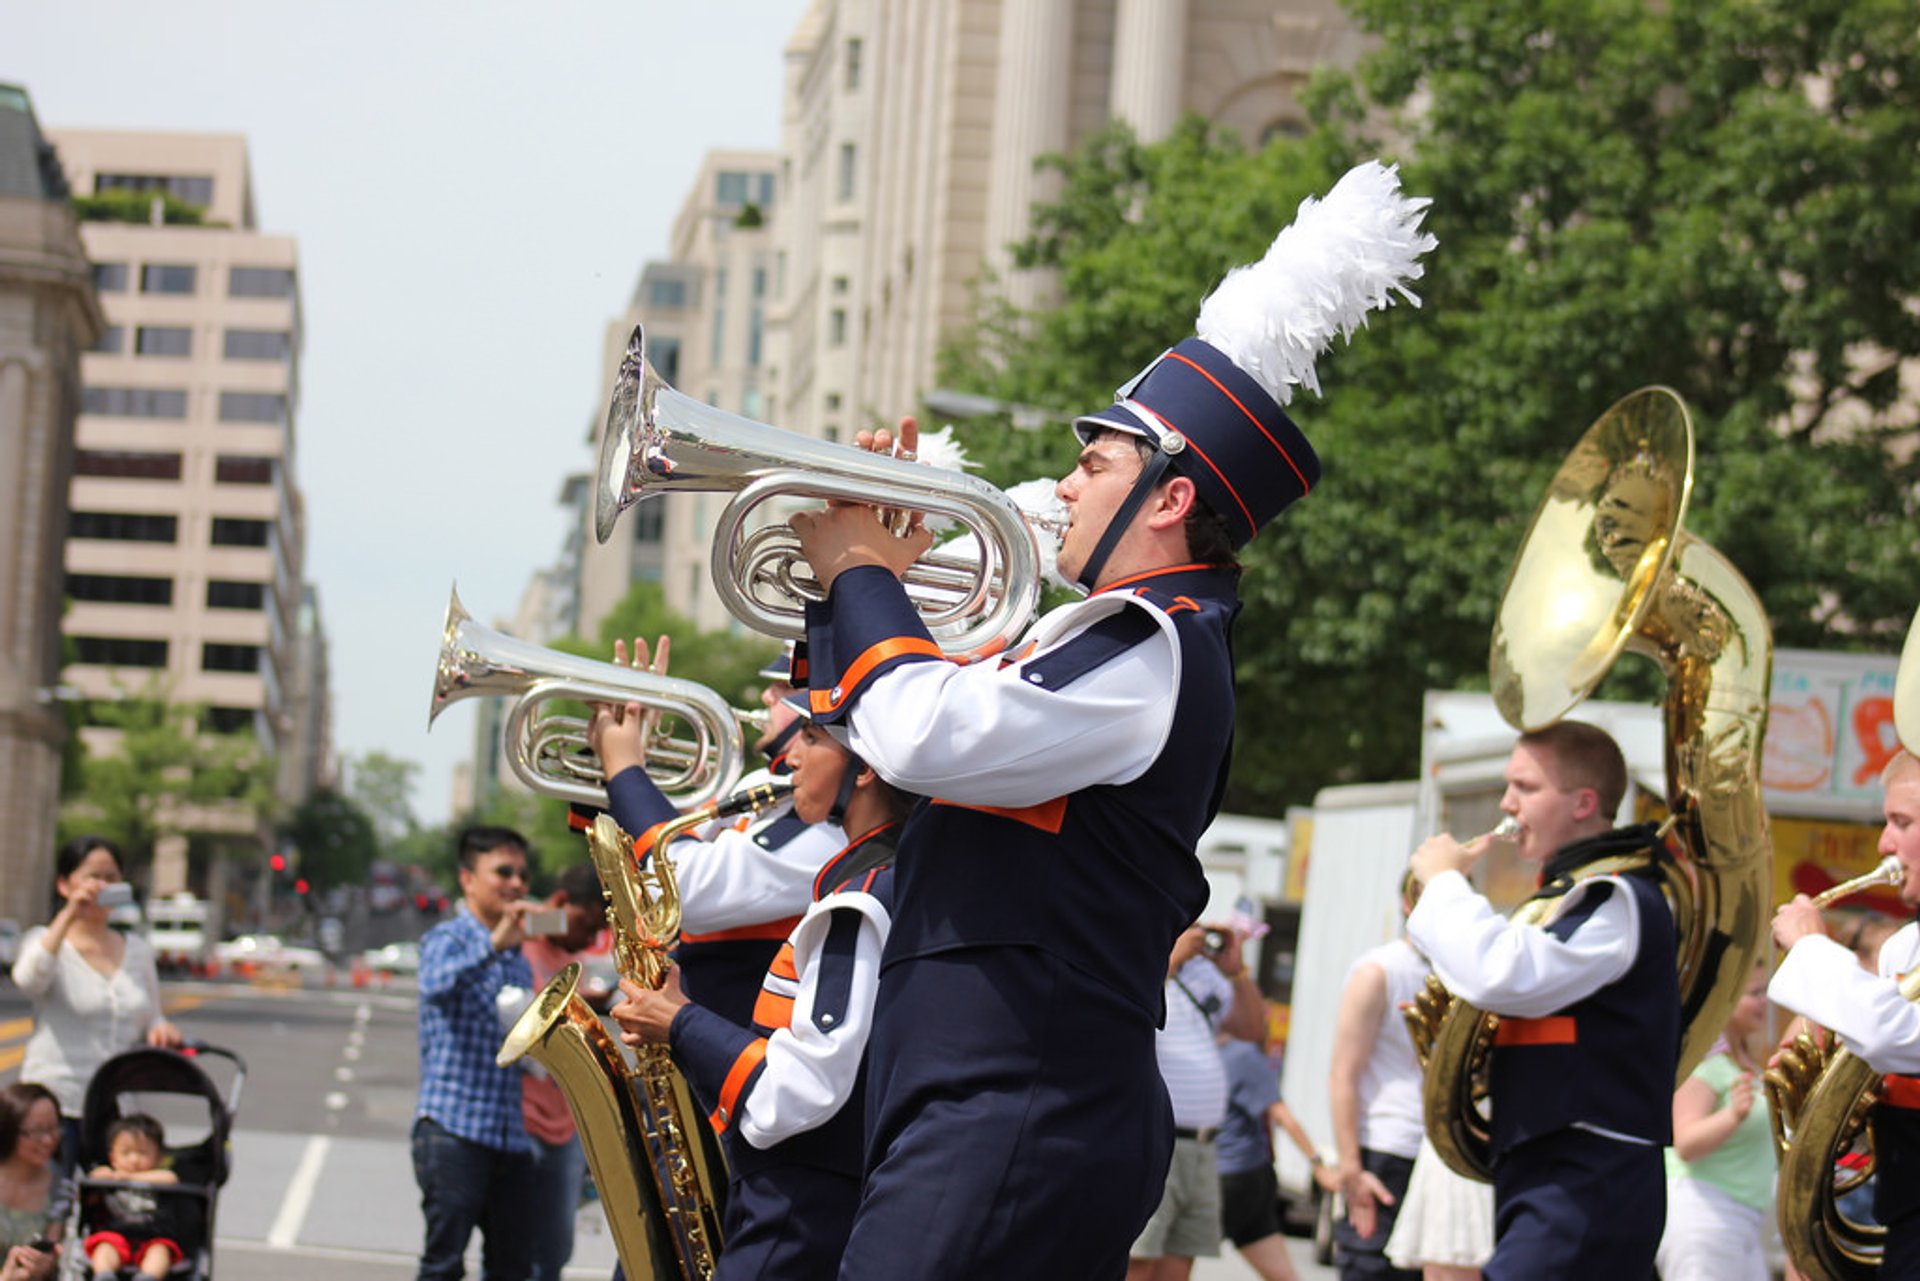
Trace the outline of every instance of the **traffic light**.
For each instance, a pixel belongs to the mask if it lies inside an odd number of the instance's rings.
[[[285,872],[287,868],[287,860],[283,854],[277,852],[270,855],[270,870],[276,874]]]
[[[305,878],[297,878],[293,883],[293,888],[296,895],[305,896],[309,893],[310,887],[309,881]]]

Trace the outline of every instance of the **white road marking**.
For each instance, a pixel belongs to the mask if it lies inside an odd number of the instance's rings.
[[[295,1245],[311,1204],[331,1141],[327,1136],[312,1136],[307,1143],[267,1235],[266,1243],[270,1248],[289,1249]]]

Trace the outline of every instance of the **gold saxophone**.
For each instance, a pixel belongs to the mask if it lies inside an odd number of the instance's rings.
[[[1491,669],[1496,704],[1509,723],[1524,730],[1552,724],[1583,700],[1625,650],[1656,660],[1669,682],[1664,707],[1668,805],[1686,857],[1658,863],[1678,933],[1677,966],[1685,1026],[1677,1080],[1684,1080],[1718,1036],[1767,940],[1772,850],[1758,773],[1770,690],[1771,638],[1765,614],[1752,588],[1725,557],[1681,529],[1692,476],[1692,431],[1685,406],[1671,390],[1653,386],[1624,397],[1591,426],[1551,481],[1512,569],[1493,636]],[[1425,1074],[1423,1091],[1428,1136],[1449,1167],[1466,1177],[1491,1180],[1491,1151],[1486,1072],[1498,1018],[1459,1000],[1432,977],[1406,1016]],[[1511,919],[1535,927],[1549,921],[1564,897],[1523,904]],[[1644,858],[1609,859],[1582,870],[1582,877],[1643,867]]]
[[[1779,1164],[1777,1209],[1782,1241],[1794,1266],[1809,1281],[1867,1281],[1878,1273],[1885,1237],[1885,1228],[1852,1219],[1837,1206],[1840,1198],[1864,1185],[1875,1169],[1870,1114],[1881,1093],[1883,1077],[1827,1034],[1818,1040],[1803,1032],[1777,1054],[1764,1079]],[[1901,742],[1909,752],[1920,746],[1920,615],[1917,611],[1906,638],[1895,681],[1895,719]],[[1899,885],[1905,876],[1897,856],[1888,856],[1873,870],[1827,890],[1813,900],[1819,907],[1876,885]],[[1920,1001],[1920,968],[1901,978],[1897,987],[1904,1000]],[[1867,1159],[1842,1167],[1837,1160],[1852,1153]]]
[[[577,991],[581,968],[575,963],[558,972],[511,1029],[496,1060],[503,1067],[528,1056],[547,1070],[568,1100],[624,1272],[631,1281],[709,1281],[722,1244],[715,1189],[724,1185],[725,1172],[701,1138],[697,1107],[665,1044],[639,1046],[631,1068],[620,1047]],[[656,990],[665,982],[681,924],[677,879],[664,847],[680,833],[716,817],[757,811],[775,802],[785,790],[762,785],[662,825],[645,870],[633,859],[631,838],[605,813],[597,817],[588,834],[588,848],[603,886],[616,968],[623,978]]]

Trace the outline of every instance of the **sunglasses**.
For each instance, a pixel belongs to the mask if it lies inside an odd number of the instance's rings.
[[[526,883],[529,878],[528,869],[523,865],[497,865],[492,868],[493,875],[502,880],[518,880]]]

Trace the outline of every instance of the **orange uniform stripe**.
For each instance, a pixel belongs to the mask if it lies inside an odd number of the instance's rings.
[[[809,692],[809,706],[815,714],[836,711],[851,692],[857,689],[874,668],[894,658],[906,655],[924,655],[944,659],[943,653],[933,641],[918,637],[895,637],[874,645],[858,657],[842,674],[832,691],[814,689]]]
[[[681,931],[680,942],[692,944],[746,940],[786,939],[801,920],[798,915],[781,920],[737,927],[731,929],[701,933]]]
[[[1197,562],[1163,567],[1118,579],[1108,584],[1091,595],[1098,596],[1133,584],[1146,582],[1164,575],[1192,571],[1207,570],[1208,566]]]
[[[774,977],[797,981],[798,977],[792,945],[788,944],[783,946],[776,954],[769,967],[769,973]]]
[[[1541,1018],[1501,1018],[1496,1029],[1494,1041],[1495,1046],[1534,1045],[1569,1045],[1577,1043],[1577,1022],[1572,1016],[1553,1016]]]
[[[769,1029],[791,1028],[796,998],[763,989],[758,994],[752,1014],[754,1025]]]
[[[1894,1107],[1910,1109],[1920,1109],[1920,1079],[1912,1076],[1889,1074],[1883,1078],[1882,1102]]]
[[[751,1043],[743,1049],[730,1068],[720,1091],[717,1105],[709,1117],[716,1133],[724,1132],[731,1120],[738,1103],[740,1093],[755,1070],[764,1059],[768,1049],[768,1042],[763,1038]]]
[[[1055,835],[1061,831],[1069,798],[1062,796],[1032,806],[1013,808],[973,805],[935,799],[932,803],[977,811],[1007,818]]]

